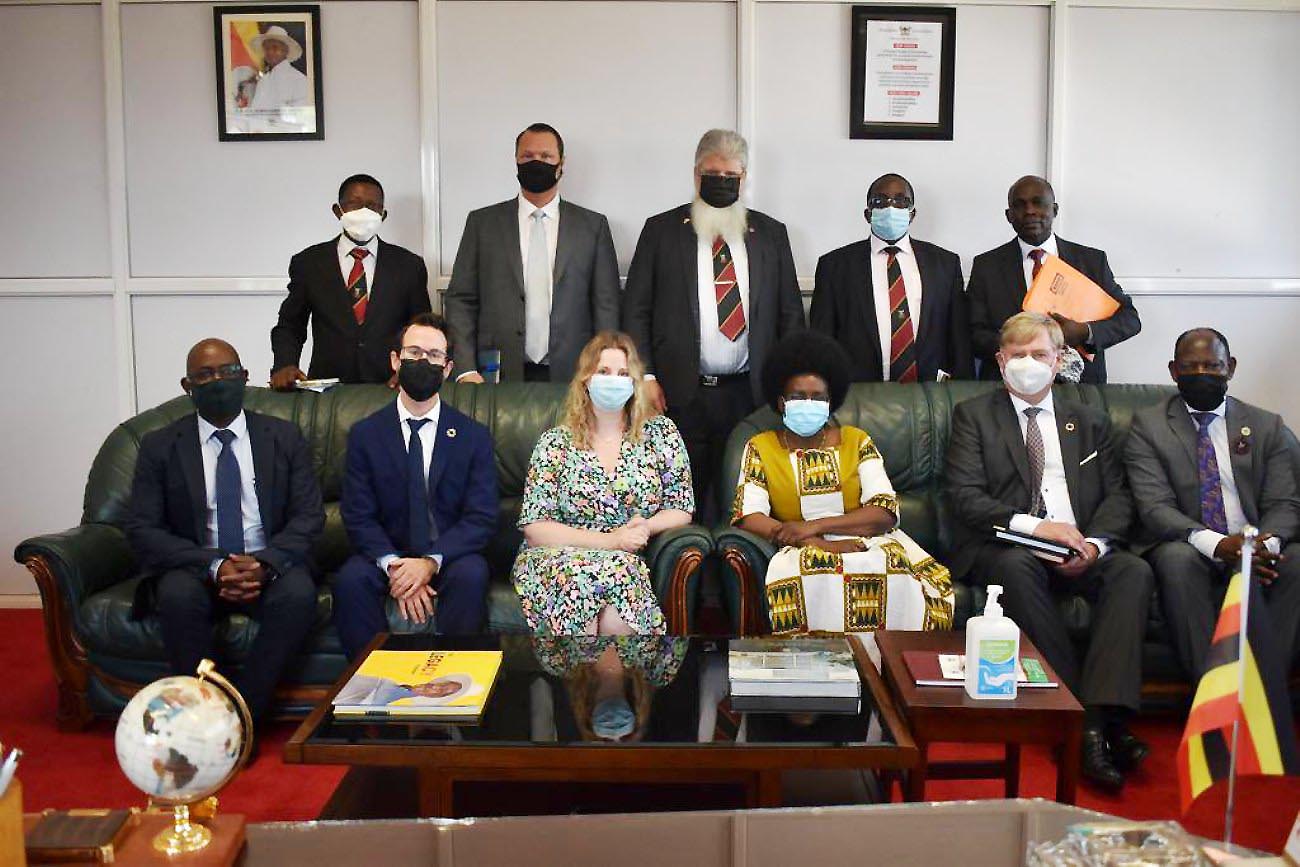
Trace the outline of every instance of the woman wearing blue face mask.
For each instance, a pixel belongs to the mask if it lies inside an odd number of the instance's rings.
[[[770,354],[762,374],[768,403],[782,418],[782,428],[753,436],[745,449],[731,517],[732,523],[775,542],[780,548],[768,565],[765,588],[773,632],[869,632],[879,629],[950,629],[954,599],[949,572],[898,528],[899,505],[880,454],[865,431],[836,423],[830,413],[841,405],[848,391],[851,364],[836,341],[814,331],[787,336]]]
[[[622,332],[600,332],[583,348],[559,424],[540,437],[530,462],[519,520],[526,541],[511,573],[529,626],[535,633],[549,635],[664,633],[665,625],[641,552],[655,534],[688,524],[694,505],[687,451],[678,430],[666,416],[653,417],[642,387],[644,370],[631,339]]]

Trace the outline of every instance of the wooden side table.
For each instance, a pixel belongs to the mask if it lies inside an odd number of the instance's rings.
[[[972,700],[961,687],[918,687],[903,659],[904,652],[964,653],[965,637],[963,632],[880,631],[875,634],[881,657],[882,674],[910,728],[921,760],[909,773],[905,796],[908,801],[923,801],[926,778],[945,779],[1003,778],[1008,798],[1019,797],[1020,749],[1023,744],[1047,744],[1055,748],[1058,769],[1056,801],[1075,805],[1079,775],[1083,709],[1067,687],[1020,689],[1015,701]],[[1004,743],[1005,760],[928,763],[928,744],[935,742],[978,743]],[[1041,655],[1025,635],[1021,635],[1021,654]],[[1044,668],[1051,680],[1061,680],[1044,660]]]

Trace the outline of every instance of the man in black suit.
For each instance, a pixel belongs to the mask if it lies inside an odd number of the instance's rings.
[[[559,196],[559,185],[564,172],[564,141],[554,127],[537,122],[518,134],[515,144],[516,172],[520,187],[519,195],[468,214],[445,297],[445,314],[456,337],[457,381],[484,382],[486,353],[498,352],[500,381],[549,381],[566,383],[572,378],[580,351],[597,331],[618,329],[620,288],[617,259],[607,218]]]
[[[308,561],[309,549],[324,525],[322,502],[309,447],[295,424],[242,409],[247,374],[234,348],[224,341],[208,338],[191,348],[181,386],[191,396],[197,411],[143,437],[137,458],[126,530],[133,549],[147,576],[137,597],[137,613],[156,608],[173,672],[193,675],[201,658],[214,658],[214,623],[220,615],[241,610],[260,622],[244,667],[234,681],[257,720],[270,711],[275,684],[308,635],[316,611],[316,589]]]
[[[336,238],[301,251],[290,260],[288,296],[281,305],[278,321],[270,333],[274,359],[270,383],[276,390],[290,390],[302,379],[337,378],[346,383],[394,383],[388,357],[396,334],[415,314],[431,311],[426,265],[416,253],[378,239],[377,232],[386,215],[383,188],[375,178],[361,174],[348,177],[339,188],[338,203],[332,207],[342,229]],[[311,321],[313,352],[308,372],[304,374],[298,363]]]
[[[810,326],[837,339],[853,359],[853,380],[910,382],[974,378],[969,318],[959,256],[945,249],[910,237],[909,228],[916,215],[914,192],[909,180],[892,172],[875,180],[868,189],[865,215],[870,227],[870,237],[825,254],[818,262],[810,315]]]
[[[734,131],[714,129],[706,133],[697,145],[694,174],[696,193],[693,201],[648,219],[639,238],[626,282],[622,320],[624,329],[634,340],[647,368],[648,392],[657,410],[666,410],[683,435],[691,464],[697,507],[702,511],[715,505],[707,494],[732,428],[762,401],[760,374],[767,352],[784,335],[804,326],[804,316],[786,226],[766,215],[746,208],[739,200],[747,163],[747,143]]]
[[[1212,328],[1196,328],[1178,337],[1169,370],[1181,393],[1135,414],[1125,450],[1128,475],[1151,548],[1147,553],[1160,586],[1160,595],[1175,647],[1188,678],[1194,682],[1203,675],[1218,612],[1230,576],[1240,567],[1244,528],[1248,523],[1262,530],[1252,554],[1252,570],[1264,588],[1267,610],[1249,613],[1270,618],[1288,669],[1293,659],[1300,616],[1300,546],[1292,542],[1300,528],[1300,503],[1283,420],[1277,415],[1225,395],[1236,368],[1226,337]]]
[[[976,357],[981,360],[980,379],[997,380],[1000,372],[994,357],[999,347],[999,331],[1003,322],[1022,309],[1024,298],[1045,255],[1055,255],[1091,279],[1121,305],[1109,319],[1081,323],[1053,313],[1069,346],[1082,357],[1081,383],[1106,383],[1105,349],[1134,336],[1141,330],[1141,320],[1129,296],[1117,284],[1104,252],[1059,238],[1052,233],[1052,224],[1059,211],[1051,184],[1041,177],[1025,176],[1010,188],[1005,216],[1018,235],[1014,240],[974,258],[968,289],[973,343]]]
[[[1119,548],[1128,535],[1134,512],[1120,457],[1114,453],[1108,416],[1097,409],[1053,396],[1051,388],[1065,345],[1059,324],[1045,315],[1022,311],[1004,323],[996,359],[1006,387],[956,405],[946,465],[947,494],[955,517],[952,573],[986,585],[1002,584],[1004,611],[1023,630],[1085,707],[1082,771],[1087,779],[1113,790],[1123,786],[1123,771],[1134,768],[1148,753],[1148,747],[1126,729],[1126,717],[1139,706],[1142,645],[1153,581],[1150,567],[1140,557]],[[1090,640],[1081,665],[1055,597],[1064,592],[1094,597]],[[1062,565],[1050,566],[1023,547],[995,540],[994,527],[1006,528],[1066,545],[1074,554]]]

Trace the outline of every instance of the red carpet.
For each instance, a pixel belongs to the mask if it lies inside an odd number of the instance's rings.
[[[133,788],[117,768],[113,747],[113,725],[102,720],[83,733],[61,734],[54,727],[55,691],[39,611],[0,611],[0,669],[5,679],[4,700],[0,707],[0,740],[26,751],[19,773],[24,786],[24,808],[30,812],[48,807],[125,806],[143,803],[143,795]],[[344,774],[343,768],[284,764],[279,755],[295,725],[284,722],[267,730],[258,761],[221,794],[221,810],[246,814],[251,821],[315,819]],[[1178,792],[1174,760],[1183,721],[1168,716],[1139,720],[1134,729],[1152,744],[1153,754],[1120,796],[1112,797],[1081,788],[1081,806],[1135,819],[1177,818]],[[1238,782],[1237,841],[1248,846],[1279,852],[1300,805],[1300,778],[1246,778]],[[1024,752],[1021,796],[1051,798],[1056,774],[1046,750],[1028,749]],[[1203,796],[1184,823],[1190,830],[1212,837],[1221,836],[1225,785]],[[1000,783],[991,781],[939,781],[928,784],[928,797],[941,800],[1003,797]],[[996,755],[996,749],[950,746],[941,747],[934,759]]]

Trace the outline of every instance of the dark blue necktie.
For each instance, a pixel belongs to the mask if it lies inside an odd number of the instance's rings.
[[[408,469],[409,555],[422,556],[428,553],[432,543],[431,525],[427,484],[422,443],[418,430],[430,420],[413,418],[407,420],[410,430],[408,449]]]
[[[233,450],[234,432],[227,430],[216,430],[213,434],[223,446],[216,463],[217,548],[224,554],[241,554],[245,553],[242,508],[242,488],[239,464]]]

